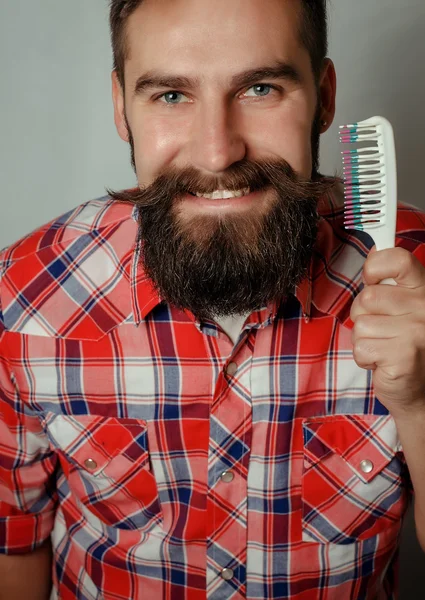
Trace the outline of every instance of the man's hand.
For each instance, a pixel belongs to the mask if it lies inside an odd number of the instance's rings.
[[[363,276],[365,287],[355,300],[351,310],[351,318],[354,323],[352,338],[355,361],[360,367],[373,370],[373,383],[376,396],[395,418],[415,414],[425,414],[425,269],[417,259],[405,249],[394,248],[377,252],[374,248],[365,262]],[[382,284],[378,283],[387,278],[392,278],[397,282],[396,286]]]

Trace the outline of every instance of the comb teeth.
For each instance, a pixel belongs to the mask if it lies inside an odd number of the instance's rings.
[[[344,188],[344,226],[348,229],[356,229],[360,230],[380,227],[385,216],[384,187],[384,156],[378,144],[382,134],[372,124],[362,125],[355,123],[340,127],[340,142],[344,144],[355,144],[361,142],[363,147],[342,151]]]
[[[385,215],[384,209],[385,207],[385,203],[373,200],[361,202],[353,201],[345,201],[344,227],[352,229],[364,229],[364,224],[369,228],[375,226],[379,226]]]
[[[390,122],[382,116],[375,116],[360,122],[347,125],[340,127],[340,142],[346,146],[342,150],[343,173],[344,183],[344,228],[366,231],[372,238],[377,250],[394,247],[396,226],[397,208],[397,168],[393,128]]]
[[[352,125],[344,126],[340,127],[340,141],[343,143],[356,143],[362,141],[377,141],[381,136],[377,129],[372,126],[362,126],[358,124],[354,124]]]

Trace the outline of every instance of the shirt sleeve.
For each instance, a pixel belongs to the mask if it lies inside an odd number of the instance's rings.
[[[37,415],[21,401],[8,360],[3,319],[0,306],[0,554],[22,554],[32,552],[49,538],[53,526],[57,500],[55,480],[56,457],[50,449],[48,441]]]

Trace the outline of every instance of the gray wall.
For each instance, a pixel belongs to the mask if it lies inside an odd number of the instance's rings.
[[[1,197],[0,248],[46,221],[84,201],[104,194],[105,187],[119,188],[134,185],[135,177],[130,166],[127,146],[118,137],[114,129],[110,87],[110,54],[106,0],[0,0],[1,95],[0,100],[0,161]],[[425,1],[419,0],[332,0],[330,19],[331,29],[330,54],[336,64],[339,80],[338,106],[335,124],[322,139],[322,171],[331,173],[340,168],[337,125],[381,114],[390,119],[395,129],[398,155],[399,199],[425,209],[425,197],[422,186],[422,161],[425,154],[425,80],[423,76],[425,60]],[[402,549],[402,600],[423,599],[425,586],[425,557],[417,545],[411,515],[405,527]]]

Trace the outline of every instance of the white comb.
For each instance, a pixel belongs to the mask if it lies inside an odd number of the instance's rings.
[[[340,141],[344,144],[351,144],[354,148],[342,151],[344,168],[344,228],[349,229],[355,229],[365,231],[373,238],[377,250],[381,250],[394,247],[397,211],[397,179],[395,146],[393,129],[388,119],[377,116],[357,123],[346,125],[340,127]],[[380,283],[396,284],[393,279],[383,281]]]

